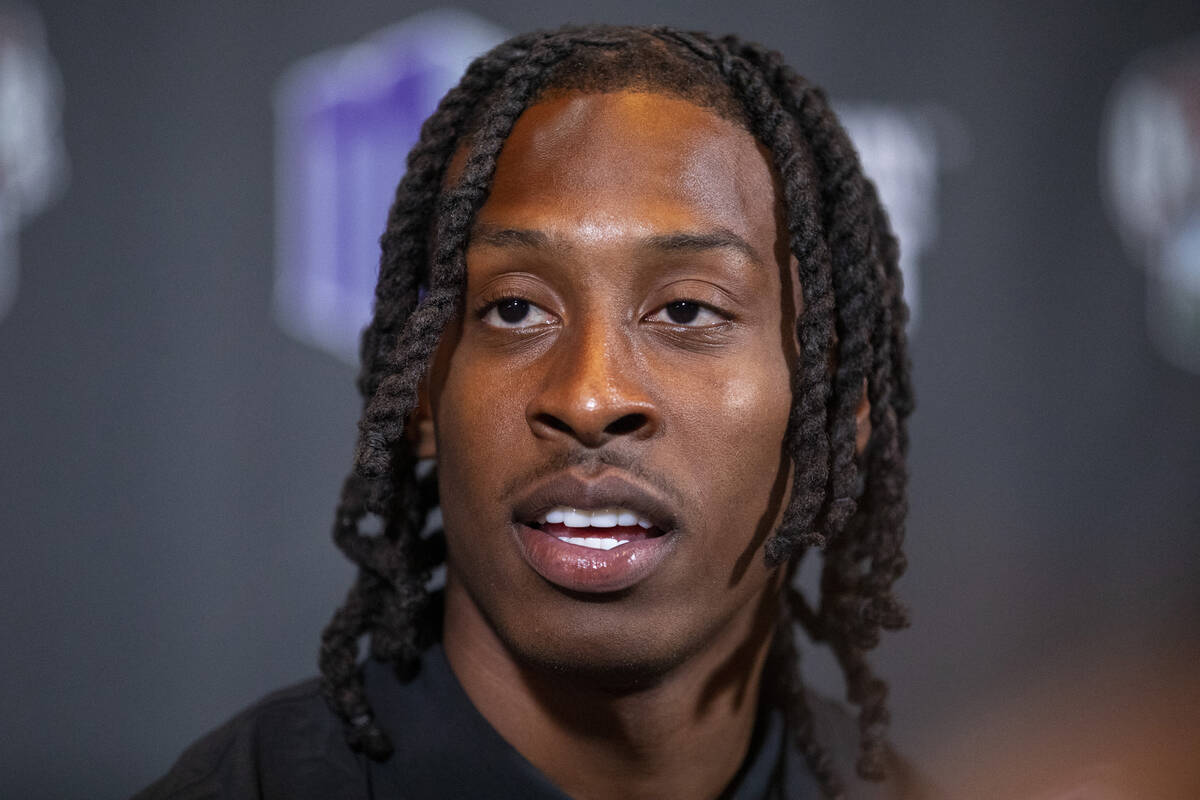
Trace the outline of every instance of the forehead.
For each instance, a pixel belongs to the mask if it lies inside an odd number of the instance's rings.
[[[580,237],[602,236],[615,230],[642,236],[719,226],[767,248],[767,256],[775,240],[779,210],[776,182],[765,150],[745,129],[710,110],[673,96],[643,91],[620,91],[599,94],[570,92],[550,96],[527,109],[518,120],[500,154],[489,198],[479,213],[479,223],[530,228]]]

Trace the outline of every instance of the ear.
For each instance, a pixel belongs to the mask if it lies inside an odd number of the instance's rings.
[[[868,395],[866,378],[863,379],[860,401],[855,413],[856,429],[856,452],[859,456],[864,452],[872,431],[870,419],[870,413],[871,407]]]
[[[427,380],[423,379],[420,383],[418,389],[418,402],[417,406],[410,415],[405,426],[405,436],[412,446],[417,458],[422,459],[436,458],[436,450],[435,429],[429,396]]]

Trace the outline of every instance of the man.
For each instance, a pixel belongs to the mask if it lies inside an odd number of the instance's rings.
[[[345,484],[333,535],[360,570],[358,580],[323,635],[320,680],[274,695],[194,746],[146,797],[318,797],[775,798],[916,796],[912,780],[885,744],[886,688],[864,660],[881,632],[907,622],[890,588],[903,569],[905,419],[911,410],[896,246],[872,187],[821,93],[756,45],[669,30],[589,27],[517,37],[477,60],[428,122],[410,158],[385,230],[374,320],[363,335],[360,389],[366,402],[354,471]],[[837,707],[806,694],[797,673],[794,625],[834,648],[859,714],[858,736]],[[811,548],[823,553],[821,597],[811,606],[792,584],[799,560]],[[445,558],[445,592],[429,592],[429,573]],[[444,533],[423,534],[433,509],[441,508]],[[369,635],[372,659],[358,664],[358,641]]]

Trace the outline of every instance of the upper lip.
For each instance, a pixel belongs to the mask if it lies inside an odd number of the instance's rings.
[[[565,506],[580,509],[594,509],[618,507],[632,511],[650,522],[662,532],[673,531],[677,525],[677,515],[668,503],[651,490],[617,473],[607,473],[593,479],[585,479],[568,471],[538,482],[523,492],[514,506],[514,521],[529,524],[554,507]]]

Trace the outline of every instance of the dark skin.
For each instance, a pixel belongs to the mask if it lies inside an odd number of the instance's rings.
[[[785,508],[791,469],[782,449],[791,401],[789,378],[797,354],[792,329],[799,300],[774,177],[766,152],[746,130],[711,111],[663,94],[624,91],[604,94],[566,93],[544,99],[521,115],[499,158],[491,194],[478,215],[467,253],[468,276],[463,312],[443,337],[431,375],[424,452],[436,454],[448,552],[443,642],[450,665],[476,707],[508,742],[567,793],[576,798],[714,798],[726,787],[746,755],[785,569],[767,567],[761,549]],[[601,593],[570,592],[541,577],[522,557],[514,535],[516,497],[535,480],[564,471],[588,481],[618,472],[664,497],[676,520],[668,555],[654,571],[627,589]]]

